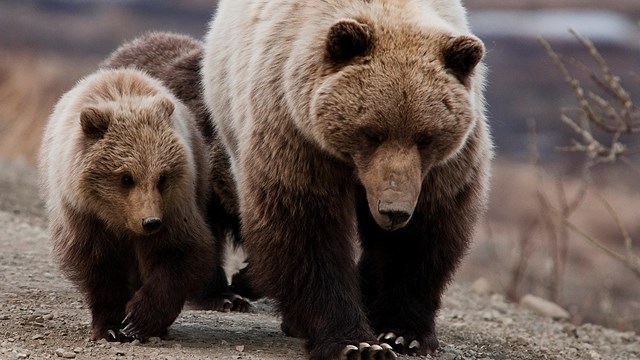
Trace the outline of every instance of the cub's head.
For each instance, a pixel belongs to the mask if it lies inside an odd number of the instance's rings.
[[[175,107],[169,99],[159,95],[152,97],[135,97],[129,102],[122,101],[86,107],[81,110],[79,119],[84,139],[84,155],[80,186],[85,202],[110,228],[139,235],[149,235],[161,230],[168,216],[175,215],[184,204],[193,201],[193,160],[185,143],[172,124]]]
[[[456,156],[476,123],[472,86],[474,71],[483,56],[484,48],[480,40],[468,35],[456,36],[420,29],[409,25],[392,29],[372,26],[353,18],[336,22],[327,34],[322,81],[315,91],[311,106],[315,132],[326,150],[341,158],[354,164],[359,179],[366,191],[369,208],[376,222],[384,229],[394,230],[405,226],[412,217],[425,176],[432,168],[444,163]]]

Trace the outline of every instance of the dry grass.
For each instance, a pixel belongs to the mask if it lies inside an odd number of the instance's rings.
[[[64,91],[68,90],[79,77],[89,69],[91,61],[81,61],[43,55],[36,56],[28,53],[0,53],[0,155],[5,157],[18,158],[23,158],[31,162],[35,161],[44,124],[55,103]]]
[[[509,295],[515,300],[528,293],[548,298],[556,297],[556,301],[571,312],[574,323],[588,322],[597,323],[625,330],[640,330],[640,287],[637,279],[629,269],[615,259],[572,234],[567,243],[567,254],[557,294],[553,294],[555,250],[552,238],[540,219],[539,190],[548,193],[550,198],[558,198],[557,175],[551,171],[540,174],[536,168],[527,163],[504,160],[499,160],[495,163],[490,208],[485,221],[479,228],[470,253],[458,275],[459,279],[473,281],[480,275],[488,278],[496,290]],[[640,195],[627,180],[611,177],[603,172],[595,175],[591,191],[585,195],[582,206],[571,217],[574,224],[595,237],[609,240],[605,243],[617,251],[625,251],[618,229],[599,197],[604,197],[618,212],[622,224],[627,227],[637,239],[640,234],[637,221],[637,209],[640,202]],[[582,185],[581,179],[574,177],[563,178],[565,192],[571,196],[577,193]],[[514,273],[517,268],[520,272],[517,284],[513,284]]]

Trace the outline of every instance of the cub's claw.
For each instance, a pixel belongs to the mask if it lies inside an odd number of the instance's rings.
[[[222,306],[222,311],[225,312],[231,312],[232,306],[233,308],[233,303],[228,299],[224,299],[224,302]]]
[[[115,341],[117,340],[117,336],[114,330],[110,329],[107,331],[108,335],[108,341]]]
[[[139,333],[138,329],[136,328],[134,324],[130,323],[118,332],[127,337],[132,338],[136,337]]]
[[[130,313],[128,313],[122,321],[121,324],[123,324],[123,325],[127,323],[132,315],[131,311]]]

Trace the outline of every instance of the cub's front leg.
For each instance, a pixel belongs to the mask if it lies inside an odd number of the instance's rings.
[[[126,336],[144,339],[155,336],[164,336],[168,328],[175,320],[181,311],[188,295],[200,288],[210,280],[211,272],[211,265],[214,260],[214,251],[208,230],[202,221],[202,224],[185,224],[169,233],[165,233],[147,242],[138,244],[137,253],[142,276],[142,285],[126,305],[126,316],[122,323],[121,333]]]

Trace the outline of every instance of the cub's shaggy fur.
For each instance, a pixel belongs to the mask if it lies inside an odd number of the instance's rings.
[[[243,236],[257,287],[276,300],[283,315],[284,330],[308,339],[307,346],[311,359],[368,358],[372,352],[392,358],[393,352],[425,354],[434,352],[438,346],[434,320],[443,292],[467,248],[477,220],[485,208],[492,150],[483,103],[484,68],[480,63],[484,50],[482,42],[470,33],[463,5],[458,0],[332,0],[305,2],[294,0],[221,0],[208,32],[202,71],[206,101],[229,154],[238,193]],[[358,266],[353,263],[354,244],[361,245],[362,253]]]
[[[212,195],[207,205],[208,213],[207,219],[214,234],[218,259],[215,263],[215,275],[212,283],[208,285],[191,301],[197,308],[219,310],[247,311],[250,307],[249,302],[242,297],[255,298],[259,296],[251,287],[246,276],[246,269],[232,277],[238,269],[230,265],[238,262],[233,248],[241,247],[237,199],[231,173],[228,155],[220,139],[203,99],[200,78],[200,67],[204,50],[201,42],[185,35],[163,32],[150,32],[122,45],[101,64],[103,68],[133,67],[145,71],[165,84],[178,98],[184,102],[195,115],[196,121],[208,147],[209,160],[211,164],[210,182],[212,186]],[[232,288],[230,288],[228,278],[232,279]],[[227,265],[229,271],[223,270],[223,265]],[[233,239],[225,247],[228,239]]]
[[[92,333],[94,339],[120,340],[133,337],[144,338],[163,335],[181,311],[187,295],[199,289],[210,280],[210,268],[215,260],[212,236],[204,219],[209,195],[209,163],[206,157],[206,148],[193,116],[186,106],[158,81],[138,70],[102,70],[83,79],[57,103],[45,130],[40,159],[43,194],[46,200],[53,249],[65,275],[75,283],[85,295],[92,314]]]

